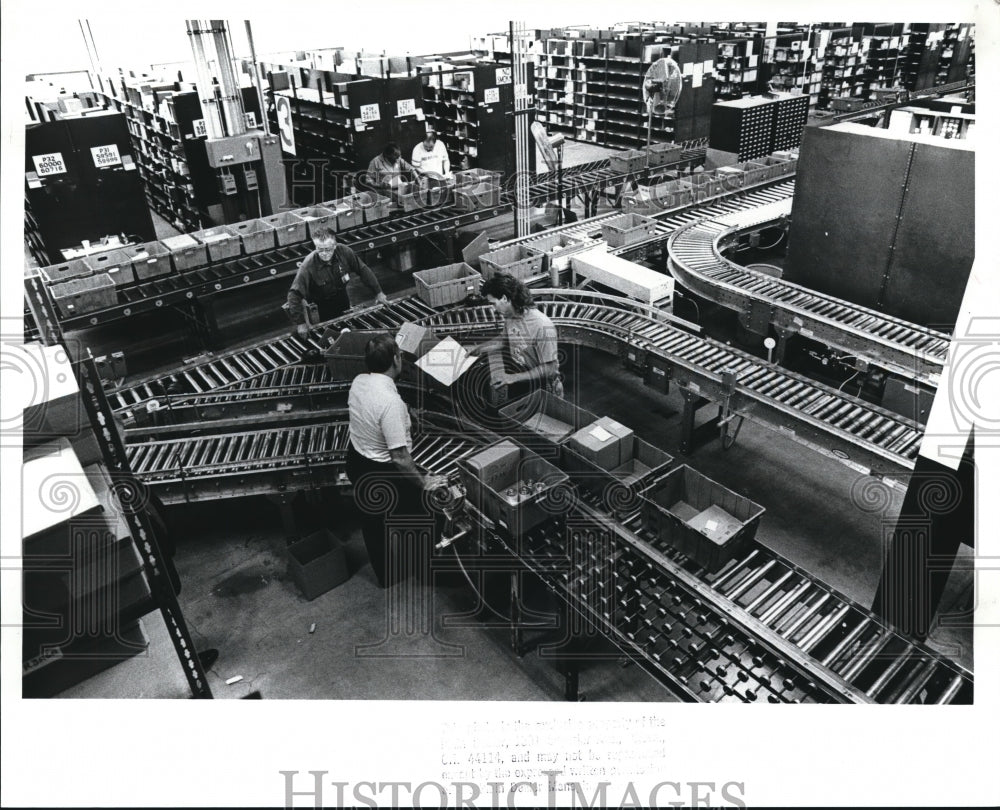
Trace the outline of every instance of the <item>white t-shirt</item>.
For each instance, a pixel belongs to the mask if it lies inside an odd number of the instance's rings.
[[[408,409],[398,392],[394,381],[387,375],[380,373],[359,374],[352,382],[348,400],[350,441],[358,453],[372,460],[385,463],[391,462],[390,450],[405,447],[408,451],[412,450],[411,423]]]
[[[415,146],[412,153],[412,165],[421,174],[431,173],[444,176],[450,174],[450,161],[446,147],[441,140],[437,140],[432,150],[427,152],[422,142]]]

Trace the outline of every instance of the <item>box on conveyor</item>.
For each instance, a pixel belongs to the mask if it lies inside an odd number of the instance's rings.
[[[573,434],[568,441],[570,447],[603,469],[612,470],[632,458],[634,435],[631,429],[606,416],[599,418],[594,422]]]

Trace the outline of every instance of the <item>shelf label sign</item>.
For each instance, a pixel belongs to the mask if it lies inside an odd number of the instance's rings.
[[[523,84],[519,83],[514,85],[514,96],[515,100],[524,99],[529,97],[527,84]]]
[[[380,120],[380,114],[379,105],[377,104],[371,104],[361,105],[360,110],[360,119],[366,123]]]
[[[244,114],[246,127],[251,128],[257,128],[257,123],[256,114],[253,110]]]
[[[62,154],[58,152],[31,156],[36,168],[37,176],[44,177],[66,173],[67,169]]]
[[[403,99],[397,101],[397,117],[401,117],[413,115],[415,114],[416,107],[414,99]]]
[[[292,155],[296,155],[296,151],[290,101],[287,96],[279,95],[275,95],[275,109],[278,125],[278,129],[282,150],[284,152]]]
[[[207,137],[207,126],[204,118],[200,119],[196,119],[192,122],[194,137]]]
[[[116,144],[111,144],[91,147],[92,157],[96,168],[101,168],[123,164],[118,148]]]
[[[511,68],[507,67],[503,67],[496,70],[496,84],[501,85],[512,84],[512,79]]]
[[[498,87],[493,87],[491,88],[485,88],[484,93],[484,100],[486,104],[498,103],[500,99],[500,92]]]

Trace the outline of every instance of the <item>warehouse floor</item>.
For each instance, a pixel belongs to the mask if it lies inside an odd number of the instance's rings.
[[[477,601],[448,555],[433,589],[415,589],[409,579],[385,592],[377,588],[351,506],[338,499],[322,505],[322,517],[344,538],[351,577],[347,582],[309,602],[302,597],[287,573],[287,531],[276,504],[260,497],[168,508],[182,584],[180,602],[197,647],[220,650],[208,676],[215,697],[240,698],[258,690],[264,698],[366,699],[557,700],[563,696],[563,680],[552,659],[558,648],[558,632],[528,634],[529,649],[522,658],[512,653],[507,626],[496,616],[484,623],[469,615]],[[848,467],[747,422],[735,447],[723,452],[717,439],[684,459],[701,472],[766,507],[757,539],[864,606],[870,605],[880,576],[883,537],[895,522],[903,497],[894,491],[882,514],[863,511],[851,501],[860,476]],[[618,419],[646,440],[679,458],[681,398],[675,390],[665,397],[645,387],[637,376],[622,370],[616,358],[582,349],[574,379],[585,380],[577,394],[580,406]],[[150,642],[147,653],[128,660],[64,692],[63,697],[184,697],[188,690],[161,618],[153,613],[143,620]],[[253,287],[218,299],[217,316],[222,344],[231,348],[288,330],[280,310],[287,282]],[[675,698],[635,664],[628,664],[609,644],[594,642],[579,682],[588,700],[660,701]],[[133,335],[110,328],[81,336],[97,354],[129,346],[130,367],[177,367],[178,345],[161,337],[141,345]],[[929,643],[972,669],[972,629],[935,627]],[[954,611],[971,601],[972,577],[969,571],[951,574],[940,612]],[[386,256],[370,262],[390,296],[413,285],[409,274],[392,270]],[[509,215],[482,225],[492,238],[508,238],[513,226]],[[597,159],[600,155],[567,148],[567,163]],[[547,614],[551,606],[537,601],[538,612]]]
[[[308,603],[287,574],[286,537],[276,505],[261,498],[168,508],[177,548],[175,561],[183,583],[180,602],[198,648],[217,648],[221,654],[208,675],[216,697],[237,698],[258,690],[264,698],[514,700],[557,700],[562,698],[563,679],[549,656],[558,637],[528,636],[547,645],[546,650],[531,649],[520,659],[511,650],[508,630],[500,620],[487,627],[467,615],[477,604],[469,588],[455,573],[443,573],[433,591],[404,582],[386,591],[378,589],[349,505],[326,503],[326,515],[345,539],[351,579]],[[860,477],[853,470],[746,422],[735,447],[724,453],[716,440],[686,459],[701,472],[766,507],[757,538],[862,605],[870,605],[880,574],[883,532],[894,523],[902,498],[895,492],[882,515],[864,511],[852,504],[851,493]],[[587,376],[579,395],[582,407],[619,419],[645,439],[678,456],[680,400],[675,391],[665,397],[646,388],[636,376],[622,371],[615,358],[583,349],[579,367]],[[124,662],[65,692],[64,697],[185,697],[187,689],[161,620],[155,613],[143,620],[151,641],[147,654]],[[597,659],[586,664],[579,679],[588,700],[658,701],[675,699],[635,664],[628,664],[610,647],[597,642],[588,652]],[[971,630],[937,627],[930,638],[934,647],[972,668]],[[971,575],[952,574],[941,611],[953,611],[971,597]]]

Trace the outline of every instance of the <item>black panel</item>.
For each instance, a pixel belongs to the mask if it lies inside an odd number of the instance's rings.
[[[902,184],[912,144],[833,128],[809,127],[804,133],[798,164],[786,269],[786,278],[804,286],[870,307],[875,308],[889,260],[889,250],[902,198]]]
[[[974,258],[975,220],[975,202],[974,151],[919,143],[914,145],[914,154],[884,301],[885,312],[916,323],[951,327],[956,320]]]

